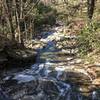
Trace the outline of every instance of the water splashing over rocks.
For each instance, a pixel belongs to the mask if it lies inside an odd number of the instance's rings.
[[[1,86],[2,88],[12,99],[17,100],[100,100],[100,99],[97,98],[97,92],[93,91],[93,93],[91,90],[91,96],[86,97],[82,92],[83,92],[84,88],[80,89],[80,84],[89,83],[91,82],[91,77],[80,67],[79,69],[79,65],[77,68],[77,64],[81,63],[81,59],[77,58],[76,56],[71,54],[70,49],[73,49],[73,53],[74,52],[75,46],[73,46],[74,48],[70,48],[66,46],[66,48],[62,48],[62,49],[58,47],[59,45],[58,46],[59,41],[66,37],[67,38],[76,39],[76,37],[75,36],[71,37],[72,36],[67,36],[61,33],[57,30],[56,32],[45,32],[46,36],[42,36],[44,37],[39,41],[42,42],[45,44],[42,48],[38,48],[38,54],[36,63],[31,66],[31,67],[15,73],[9,74],[11,75],[8,74],[4,77],[1,83]],[[67,51],[69,51],[69,55],[68,53]],[[60,44],[62,42],[61,40]],[[62,52],[65,51],[67,52]]]

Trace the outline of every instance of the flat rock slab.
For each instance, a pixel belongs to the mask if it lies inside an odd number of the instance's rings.
[[[27,60],[32,58],[35,57],[36,57],[37,53],[36,51],[27,49],[22,49],[24,50],[18,49],[13,49],[11,50],[7,50],[7,53],[9,57],[19,60],[26,60],[27,58]]]

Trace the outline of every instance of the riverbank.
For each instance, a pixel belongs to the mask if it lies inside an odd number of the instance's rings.
[[[25,63],[31,62],[35,62],[36,54],[37,56],[37,51],[33,49],[25,47],[22,47],[21,44],[17,43],[18,42],[13,42],[10,40],[6,38],[1,36],[2,39],[0,43],[0,69],[3,68],[7,68],[5,67],[9,65],[6,64],[10,64],[11,66],[10,61],[11,63],[15,63],[16,66],[17,64],[18,63],[24,63],[27,62]]]

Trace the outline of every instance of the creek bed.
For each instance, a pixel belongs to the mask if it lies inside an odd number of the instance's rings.
[[[46,45],[42,48],[38,49],[38,55],[36,61],[37,62],[29,67],[19,70],[15,71],[10,71],[3,73],[2,74],[1,80],[0,83],[2,89],[8,96],[14,100],[100,100],[100,98],[99,91],[95,91],[95,87],[94,89],[91,89],[91,77],[87,74],[89,73],[85,73],[85,70],[81,69],[81,67],[81,66],[78,67],[78,64],[81,63],[81,60],[74,55],[66,55],[66,52],[64,52],[56,46],[57,42],[53,41],[54,36],[55,37],[57,38],[57,33],[55,32],[47,32],[50,34],[46,34],[46,37],[39,41],[45,42]],[[75,71],[75,68],[78,68],[80,67],[80,69],[77,69],[77,71]],[[61,36],[60,34],[60,36],[58,35],[59,39]],[[66,48],[65,51],[67,51]]]

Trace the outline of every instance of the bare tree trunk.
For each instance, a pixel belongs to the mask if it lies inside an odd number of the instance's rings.
[[[30,38],[31,40],[33,36],[32,31],[32,22],[30,18]]]
[[[68,24],[69,20],[69,16],[67,12],[66,13],[66,24]],[[64,4],[66,4],[66,12],[68,8],[68,0],[64,0]]]
[[[18,10],[17,6],[17,2],[15,0],[15,7],[16,11],[15,9],[16,18],[16,22],[17,30],[18,34],[17,32],[18,38],[18,42],[22,44],[23,46],[23,38],[21,32],[20,22],[22,21],[22,15],[23,17],[22,12],[22,0],[20,3],[20,13]]]
[[[15,34],[18,34],[18,39],[19,37],[20,30],[19,23],[18,11],[16,3],[16,1],[14,0],[15,1],[15,5],[16,11],[15,9],[16,14],[15,12],[16,16],[16,20],[17,26],[17,30],[15,31],[19,32]],[[17,37],[17,36],[16,35],[16,37]]]
[[[6,0],[4,0],[4,3],[3,1],[5,9],[7,14],[7,17],[6,15],[9,25],[10,25],[10,29],[12,36],[11,34],[11,38],[14,42],[15,38],[15,34],[13,25],[12,18],[11,11],[9,11],[9,8]]]
[[[0,21],[1,25],[0,23],[1,28],[3,28],[3,29],[0,34],[3,33],[3,36],[5,32],[4,31],[4,20],[3,9],[2,0],[0,3]]]
[[[95,3],[95,0],[87,0],[88,13],[88,18],[91,20],[93,16]]]
[[[28,35],[27,30],[27,26],[25,21],[24,19],[25,31],[25,38],[26,42],[28,40],[27,33]]]
[[[88,18],[88,22],[87,23],[91,31],[92,27],[93,29],[92,20],[93,14],[94,12],[95,0],[87,0],[87,10]]]

